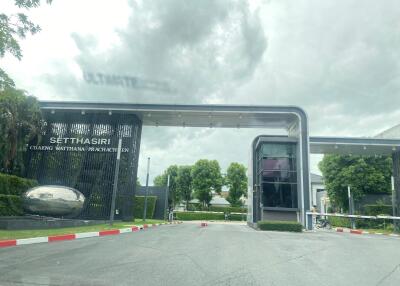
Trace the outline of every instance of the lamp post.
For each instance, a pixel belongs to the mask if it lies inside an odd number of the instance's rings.
[[[391,181],[392,199],[392,216],[397,216],[398,214],[398,210],[397,206],[398,196],[395,185],[395,180],[394,176],[391,176]],[[394,231],[399,232],[400,230],[400,223],[397,221],[399,220],[393,220]]]
[[[246,221],[246,218],[244,210],[245,210],[244,205],[244,201],[245,201],[243,198],[242,205],[242,220],[245,221]]]
[[[113,188],[111,205],[110,214],[110,218],[109,223],[111,226],[113,225],[115,209],[115,203],[117,190],[118,184],[118,177],[119,173],[120,159],[122,143],[122,138],[119,138],[118,143],[117,154],[115,170],[114,177],[114,181]]]
[[[147,220],[146,219],[147,209],[147,201],[148,191],[149,175],[150,161],[150,157],[148,157],[147,172],[146,180],[145,195],[144,208],[143,217],[143,221]]]
[[[348,193],[349,207],[349,211],[350,215],[353,215],[354,213],[354,203],[353,198],[351,194],[351,188],[352,187],[348,186]],[[354,218],[351,218],[351,228],[354,229],[355,227],[355,223]]]
[[[167,184],[165,198],[165,205],[164,209],[165,207],[164,216],[164,220],[167,220],[168,216],[168,201],[169,191],[170,179],[170,175],[168,175],[167,180]]]

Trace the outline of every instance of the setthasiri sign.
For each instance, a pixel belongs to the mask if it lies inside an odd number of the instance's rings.
[[[50,144],[74,144],[93,145],[110,145],[111,143],[111,139],[99,138],[78,138],[70,137],[72,138],[66,137],[50,137]]]
[[[36,151],[62,151],[85,152],[117,152],[117,147],[110,146],[112,143],[110,138],[92,137],[93,138],[81,137],[82,138],[74,137],[49,137],[49,143],[44,145],[34,145],[28,146],[29,150]],[[125,153],[129,152],[129,148],[122,148],[121,152]]]

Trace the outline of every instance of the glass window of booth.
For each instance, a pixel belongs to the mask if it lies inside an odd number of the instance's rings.
[[[289,208],[298,208],[297,191],[296,151],[296,143],[288,142],[276,143],[278,142],[263,142],[261,146],[258,148],[257,159],[257,180],[262,189],[262,201],[264,207]]]

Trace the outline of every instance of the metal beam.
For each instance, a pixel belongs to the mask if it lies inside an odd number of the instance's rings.
[[[344,155],[348,154],[372,156],[375,155],[390,155],[394,152],[400,150],[400,139],[384,139],[372,138],[340,137],[310,137],[310,153],[315,154],[340,154]]]

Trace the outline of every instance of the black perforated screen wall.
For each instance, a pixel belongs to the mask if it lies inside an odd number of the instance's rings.
[[[45,120],[41,135],[30,142],[26,158],[26,177],[37,179],[41,185],[60,185],[72,187],[83,193],[86,199],[84,207],[79,217],[87,219],[108,219],[110,211],[115,166],[117,154],[118,139],[122,137],[122,149],[119,174],[115,219],[133,220],[133,199],[135,191],[142,122],[136,115],[127,113],[109,113],[104,111],[94,112],[69,111],[65,112],[58,110],[56,112],[44,111]]]

